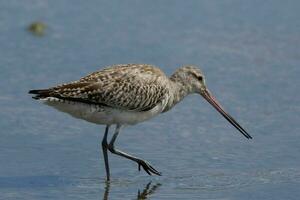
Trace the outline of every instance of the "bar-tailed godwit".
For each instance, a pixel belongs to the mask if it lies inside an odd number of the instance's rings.
[[[153,174],[160,175],[162,174],[155,169],[146,161],[137,157],[130,155],[115,148],[114,144],[122,126],[125,125],[133,125],[151,118],[161,113],[168,111],[185,97],[190,94],[196,93],[201,95],[235,127],[241,133],[248,139],[253,139],[222,107],[209,91],[206,86],[204,76],[200,69],[194,66],[184,66],[177,69],[171,77],[167,77],[160,69],[154,66],[145,64],[123,64],[119,65],[114,65],[92,73],[76,81],[52,87],[48,89],[30,90],[29,93],[34,94],[33,98],[38,100],[61,111],[69,114],[73,116],[93,123],[106,125],[104,136],[102,142],[102,147],[106,171],[106,179],[110,181],[110,173],[107,150],[113,153],[131,160],[138,164],[138,169],[143,168],[149,175]],[[116,125],[115,131],[109,143],[107,141],[108,132],[111,125]]]

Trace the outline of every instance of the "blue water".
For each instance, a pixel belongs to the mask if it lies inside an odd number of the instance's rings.
[[[296,0],[283,1],[279,0],[251,1],[226,0],[222,1],[198,0],[131,1],[27,0],[0,1],[0,188],[0,199],[162,199],[218,199],[222,200],[243,199],[262,199],[266,200],[299,199],[300,173],[300,111],[299,77],[300,73],[300,2]],[[33,100],[27,93],[28,89],[42,88],[77,79],[104,66],[118,63],[147,63],[159,66],[169,75],[182,64],[199,65],[206,75],[208,87],[228,111],[247,129],[254,139],[246,140],[204,100],[199,96],[190,96],[170,111],[145,123],[124,129],[118,139],[116,147],[150,161],[164,176],[158,177],[139,172],[136,164],[110,154],[112,180],[109,185],[105,183],[105,172],[100,143],[105,127],[91,124],[68,116]],[[41,38],[33,35],[25,29],[34,21],[41,21],[47,24],[46,34]]]

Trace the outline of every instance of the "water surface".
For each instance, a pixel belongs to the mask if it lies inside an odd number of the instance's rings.
[[[299,92],[300,52],[300,24],[299,1],[253,1],[243,2],[235,0],[217,1],[126,1],[67,1],[12,0],[0,2],[0,120],[0,199],[182,199],[298,199],[300,182]],[[164,176],[158,177],[139,172],[136,164],[113,155],[110,156],[112,180],[109,185],[105,183],[104,167],[100,143],[105,127],[91,124],[71,117],[34,101],[26,94],[29,89],[42,88],[77,79],[104,66],[118,63],[147,63],[160,66],[167,74],[171,74],[176,68],[184,64],[199,65],[206,75],[208,86],[224,106],[249,132],[255,138],[250,141],[244,138],[206,102],[197,95],[188,97],[169,112],[144,123],[123,130],[117,141],[117,148],[149,160]],[[25,30],[33,21],[41,21],[47,24],[46,34],[42,37],[37,37]]]

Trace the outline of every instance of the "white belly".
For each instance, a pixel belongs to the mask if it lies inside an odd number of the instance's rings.
[[[108,107],[99,106],[94,104],[90,104],[65,100],[61,100],[57,98],[52,97],[48,97],[43,99],[40,99],[43,103],[52,107],[62,112],[67,113],[76,118],[82,119],[93,123],[100,124],[105,124],[109,125],[114,124],[123,124],[132,125],[149,119],[161,113],[163,106],[160,104],[148,111],[141,112],[133,111],[128,111],[116,109]]]

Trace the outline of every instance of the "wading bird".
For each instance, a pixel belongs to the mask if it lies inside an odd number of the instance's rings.
[[[209,91],[206,86],[204,76],[200,69],[194,66],[184,66],[177,69],[174,74],[168,77],[158,68],[154,66],[145,64],[122,64],[120,65],[114,65],[92,73],[76,81],[52,87],[48,89],[30,90],[29,93],[34,94],[33,98],[38,100],[61,111],[69,114],[76,118],[80,118],[93,123],[106,125],[104,136],[102,142],[102,147],[106,171],[106,179],[110,181],[110,171],[108,159],[108,151],[136,162],[139,170],[143,168],[149,175],[153,174],[162,175],[146,161],[137,157],[130,155],[115,148],[114,144],[122,126],[125,125],[133,125],[151,118],[161,113],[168,111],[185,97],[190,94],[196,93],[202,96],[226,119],[241,133],[248,139],[253,139],[222,107]],[[109,144],[107,140],[108,132],[111,125],[117,125]]]

